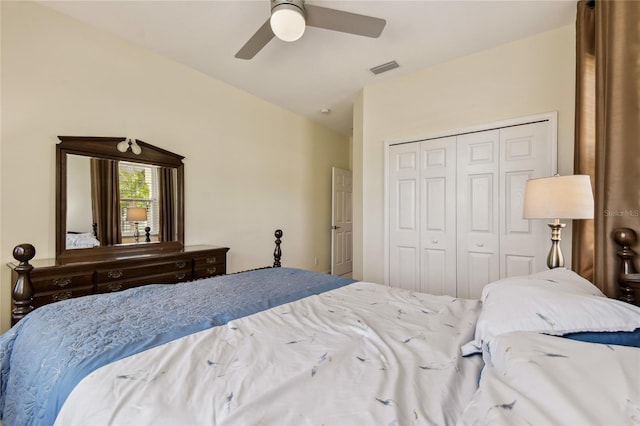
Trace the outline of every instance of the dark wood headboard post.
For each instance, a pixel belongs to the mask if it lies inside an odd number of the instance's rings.
[[[33,266],[28,262],[35,257],[36,251],[34,246],[30,244],[20,244],[13,249],[13,256],[20,264],[14,268],[18,276],[14,285],[12,294],[14,303],[14,307],[12,311],[12,323],[15,323],[24,317],[24,316],[35,309],[31,305],[34,292],[29,273],[33,270]]]
[[[283,235],[283,231],[279,229],[275,231],[274,236],[276,237],[275,244],[276,246],[274,252],[274,262],[273,267],[281,267],[281,257],[282,255],[280,246],[281,244],[281,239],[280,239]]]
[[[619,228],[614,231],[613,236],[614,241],[622,248],[616,252],[621,260],[621,268],[618,277],[618,282],[621,292],[619,299],[628,303],[635,304],[636,300],[635,295],[635,289],[640,289],[640,276],[634,267],[633,260],[636,254],[631,247],[636,243],[637,239],[635,231],[629,228]]]

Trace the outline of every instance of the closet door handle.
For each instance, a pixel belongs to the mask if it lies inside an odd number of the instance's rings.
[[[333,225],[332,227],[331,225],[331,229],[334,230],[339,229],[342,227]]]
[[[477,243],[477,245],[476,243],[477,247],[484,247],[484,244],[482,243]]]
[[[432,242],[434,244],[438,244],[438,240],[437,239],[433,239]]]

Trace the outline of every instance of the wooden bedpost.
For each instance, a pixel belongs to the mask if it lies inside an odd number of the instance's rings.
[[[274,234],[276,238],[275,243],[276,246],[274,252],[274,262],[273,267],[281,267],[281,257],[282,255],[280,246],[281,244],[281,239],[280,239],[283,235],[283,231],[278,229],[279,230],[276,230]]]
[[[30,273],[34,267],[28,262],[33,259],[36,253],[35,247],[30,244],[20,244],[13,249],[13,257],[20,263],[14,269],[17,274],[17,278],[12,293],[14,305],[12,312],[12,324],[16,323],[35,308],[31,305],[33,294],[33,287],[31,282]]]
[[[622,248],[616,252],[621,260],[621,268],[618,277],[618,282],[621,292],[619,299],[628,303],[635,304],[636,300],[635,295],[635,290],[640,288],[640,276],[634,267],[633,260],[636,254],[631,247],[635,244],[637,240],[635,231],[629,228],[619,228],[614,231],[613,236],[614,241]]]

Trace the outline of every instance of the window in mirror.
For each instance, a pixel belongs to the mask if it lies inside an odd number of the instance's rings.
[[[150,231],[151,241],[157,241],[159,228],[158,184],[159,176],[159,167],[145,164],[124,162],[119,162],[120,217],[121,221],[122,239],[123,243],[130,242],[134,242],[135,223],[138,222],[138,229],[142,235],[145,227],[149,227]],[[146,220],[128,220],[127,211],[131,208],[143,208],[146,213]]]

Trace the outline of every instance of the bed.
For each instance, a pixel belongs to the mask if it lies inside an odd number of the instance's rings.
[[[76,249],[87,248],[100,247],[100,242],[97,237],[97,223],[92,223],[92,232],[72,231],[67,231],[65,241],[65,247],[68,249]]]
[[[605,297],[596,287],[569,270],[559,268],[523,277],[508,278],[487,285],[480,301],[425,294],[280,266],[173,285],[149,285],[111,294],[81,297],[47,305],[34,310],[0,338],[0,406],[4,425],[169,424],[263,425],[554,424],[640,424],[640,307]]]
[[[66,233],[66,245],[67,249],[89,248],[98,247],[100,246],[100,242],[90,233]]]

